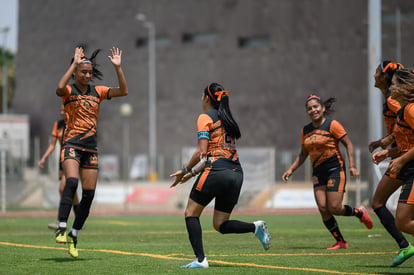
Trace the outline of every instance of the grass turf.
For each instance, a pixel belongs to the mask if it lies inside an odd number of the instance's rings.
[[[253,234],[231,234],[223,235],[215,232],[212,226],[212,216],[208,214],[201,217],[205,252],[210,265],[209,269],[185,271],[179,267],[193,260],[194,256],[187,235],[183,215],[92,216],[88,219],[84,230],[80,232],[78,239],[79,258],[74,259],[69,256],[65,245],[54,243],[54,231],[47,229],[47,224],[54,220],[50,217],[0,217],[0,275],[7,274],[177,274],[201,273],[206,274],[386,274],[414,274],[414,257],[408,260],[400,266],[394,268],[388,267],[398,251],[397,245],[384,229],[375,215],[371,215],[374,220],[374,229],[368,230],[355,217],[337,217],[340,228],[349,245],[349,249],[327,250],[335,241],[322,223],[319,215],[233,215],[232,218],[251,222],[260,219],[265,219],[272,237],[272,247],[266,252]],[[413,243],[413,236],[406,237]]]

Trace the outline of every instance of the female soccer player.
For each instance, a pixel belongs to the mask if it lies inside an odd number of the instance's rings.
[[[203,113],[198,117],[197,126],[197,134],[198,144],[196,150],[187,164],[170,176],[176,178],[171,187],[185,182],[202,170],[192,188],[185,212],[185,220],[190,242],[196,257],[194,261],[181,268],[208,268],[208,262],[204,252],[202,240],[202,231],[199,218],[204,208],[215,198],[215,208],[213,218],[213,225],[215,230],[223,234],[234,233],[245,233],[250,232],[254,233],[261,243],[265,250],[269,249],[271,237],[264,221],[258,221],[251,223],[235,220],[230,220],[231,213],[238,200],[243,180],[243,173],[235,145],[235,140],[241,137],[239,128],[231,113],[229,105],[229,93],[220,84],[212,83],[205,88],[201,98]]]
[[[382,224],[389,234],[392,236],[399,246],[399,253],[393,260],[391,264],[392,267],[398,266],[414,254],[414,248],[397,228],[395,224],[395,220],[393,215],[386,207],[386,203],[390,196],[403,184],[402,180],[392,175],[387,171],[383,176],[377,186],[372,202],[372,208],[379,218]],[[389,61],[383,61],[377,68],[374,76],[375,80],[375,87],[381,90],[384,97],[383,112],[383,116],[387,132],[387,136],[377,141],[371,142],[369,145],[370,152],[373,152],[376,148],[381,147],[384,149],[391,144],[391,147],[396,147],[394,140],[394,135],[392,135],[397,118],[397,114],[401,107],[400,103],[391,97],[390,87],[392,83],[392,78],[396,70],[405,68],[401,64]]]
[[[93,78],[102,79],[102,73],[98,70],[95,59],[100,50],[95,51],[90,58],[86,58],[81,47],[77,47],[73,59],[69,68],[59,81],[56,93],[62,98],[66,113],[68,117],[67,124],[63,139],[62,155],[64,171],[66,178],[66,184],[62,194],[58,213],[59,227],[56,231],[56,243],[68,243],[69,253],[72,257],[78,257],[77,242],[78,232],[83,226],[88,216],[96,188],[98,171],[97,126],[100,102],[103,100],[128,95],[128,90],[126,82],[121,66],[121,59],[122,51],[114,47],[110,51],[109,59],[114,67],[120,87],[95,86],[90,84]],[[79,177],[82,185],[82,198],[72,227],[68,234],[66,232],[67,222],[74,196],[77,189]],[[72,76],[76,80],[69,86],[68,83]]]
[[[44,168],[44,164],[48,157],[54,150],[56,146],[57,141],[59,141],[59,153],[61,150],[62,140],[65,127],[66,127],[64,107],[63,104],[60,107],[60,114],[61,118],[59,121],[55,121],[53,126],[52,133],[52,138],[48,147],[41,159],[39,160],[38,165],[40,168]],[[61,156],[59,160],[59,165],[58,178],[60,182],[59,189],[59,193],[61,197],[66,181],[66,179],[64,175]],[[79,202],[78,197],[76,192],[73,201],[73,209],[75,216],[79,206]],[[58,228],[58,221],[53,223],[48,224],[48,228],[55,230]]]
[[[373,224],[372,220],[363,206],[356,208],[342,204],[346,184],[345,171],[345,165],[339,149],[338,141],[345,146],[349,160],[350,174],[355,178],[359,178],[359,173],[354,164],[354,152],[353,145],[342,125],[338,121],[326,118],[332,111],[332,105],[335,99],[331,98],[325,101],[315,94],[310,94],[306,101],[306,110],[312,122],[302,129],[302,144],[300,152],[296,159],[290,167],[282,176],[282,179],[285,183],[293,173],[306,159],[309,154],[313,169],[313,177],[314,196],[324,223],[335,239],[336,243],[328,249],[335,249],[348,248],[348,244],[343,237],[340,231],[334,215],[347,216],[356,216],[368,229],[372,228]]]
[[[399,230],[409,234],[414,235],[414,194],[413,190],[414,172],[414,74],[413,70],[403,69],[396,71],[392,79],[392,85],[390,89],[392,93],[392,98],[398,101],[402,106],[397,115],[397,121],[393,133],[398,148],[392,148],[377,152],[373,155],[373,162],[378,163],[389,157],[393,158],[388,168],[387,173],[401,180],[404,184],[401,191],[398,203],[396,217],[396,225]],[[403,255],[405,260],[414,255],[414,251],[410,249]]]

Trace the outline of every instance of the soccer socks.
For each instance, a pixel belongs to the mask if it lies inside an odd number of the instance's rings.
[[[74,196],[77,189],[78,183],[78,179],[76,178],[68,178],[67,177],[65,186],[63,191],[62,194],[60,202],[58,216],[58,220],[61,222],[67,222],[72,206]]]
[[[335,218],[332,216],[329,220],[325,221],[323,221],[326,227],[331,233],[337,242],[338,241],[345,242],[345,241],[340,231],[337,223]]]
[[[77,215],[79,208],[79,204],[75,205],[73,205],[73,210],[75,217]]]
[[[344,205],[345,209],[344,217],[345,216],[355,216],[360,219],[363,215],[363,212],[359,210],[356,208],[354,208],[348,205]]]
[[[191,244],[194,252],[198,260],[198,262],[202,262],[203,261],[205,257],[203,248],[202,237],[202,231],[200,222],[198,217],[186,217],[185,220],[189,238]]]
[[[255,231],[255,226],[254,224],[236,220],[227,220],[221,224],[219,229],[221,234],[238,233],[246,233],[250,232],[254,233]]]
[[[395,220],[393,215],[392,214],[385,206],[382,206],[373,210],[376,213],[385,229],[386,229],[391,236],[395,239],[401,249],[403,248],[407,248],[409,245],[409,243],[402,233],[397,228],[395,224]]]
[[[83,226],[86,220],[89,215],[91,205],[94,197],[95,191],[96,190],[83,190],[82,194],[82,198],[80,204],[79,203],[79,208],[75,217],[75,220],[73,226],[74,229],[78,230],[82,229]]]

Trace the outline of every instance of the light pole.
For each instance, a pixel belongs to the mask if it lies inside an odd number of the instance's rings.
[[[153,22],[148,21],[145,15],[140,13],[135,16],[137,20],[143,23],[144,27],[148,29],[148,67],[149,87],[148,91],[149,101],[148,103],[149,107],[148,116],[149,114],[149,177],[150,181],[155,181],[158,177],[156,170],[157,143],[156,122],[156,74],[155,63],[156,59],[155,42],[155,26]]]
[[[120,107],[120,115],[124,118],[123,125],[123,144],[122,163],[122,167],[121,171],[123,180],[128,180],[129,165],[130,149],[130,135],[129,122],[129,118],[132,114],[133,110],[131,104],[127,103],[123,103]]]
[[[7,35],[10,29],[7,25],[7,27],[0,28],[0,33],[4,34],[2,54],[3,62],[3,69],[2,67],[3,72],[2,101],[2,113],[5,114],[8,112],[8,108],[7,104],[8,98],[8,73],[7,68],[6,53],[6,49]]]

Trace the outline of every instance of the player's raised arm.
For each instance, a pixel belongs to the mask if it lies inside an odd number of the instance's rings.
[[[118,48],[112,47],[114,48],[110,49],[111,55],[109,56],[108,57],[113,65],[115,69],[117,76],[119,84],[119,87],[115,87],[111,88],[110,92],[110,96],[113,97],[119,97],[128,95],[128,89],[126,81],[121,65],[122,52],[123,51]]]

